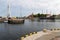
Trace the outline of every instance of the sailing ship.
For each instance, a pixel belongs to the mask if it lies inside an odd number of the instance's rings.
[[[7,15],[8,20],[8,24],[20,24],[24,23],[25,19],[21,18],[14,18],[10,17],[10,12],[11,14],[10,10],[10,6],[8,4],[8,17]]]

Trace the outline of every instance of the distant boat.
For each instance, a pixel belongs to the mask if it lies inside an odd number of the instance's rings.
[[[8,23],[8,21],[4,21],[4,23]]]

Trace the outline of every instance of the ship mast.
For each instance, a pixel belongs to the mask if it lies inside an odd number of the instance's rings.
[[[7,12],[8,10],[7,14],[7,18],[11,17],[10,16],[10,5],[9,1],[8,1]]]

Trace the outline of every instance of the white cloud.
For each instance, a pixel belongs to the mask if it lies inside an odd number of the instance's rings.
[[[8,1],[12,4],[11,5],[17,6],[21,6],[27,8],[43,8],[56,9],[60,9],[60,0],[39,0],[41,1],[37,0],[10,0]]]
[[[54,11],[59,10],[60,10],[60,0],[9,0],[10,4],[13,6],[20,6],[24,8],[33,9],[45,9],[54,10],[52,11],[56,10]]]

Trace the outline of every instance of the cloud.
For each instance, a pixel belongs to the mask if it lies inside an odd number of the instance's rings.
[[[7,7],[7,4],[11,5],[11,9],[12,10],[11,13],[14,13],[15,12],[15,14],[18,14],[16,13],[16,9],[17,11],[21,11],[22,14],[24,14],[25,13],[26,16],[28,13],[30,14],[31,12],[35,12],[36,13],[36,12],[41,12],[41,10],[44,10],[45,11],[45,10],[49,10],[50,11],[56,12],[56,15],[58,12],[57,11],[59,11],[60,10],[60,0],[0,0],[0,8],[2,9],[0,11],[3,9],[6,10]],[[19,8],[21,8],[21,10]],[[13,10],[15,10],[13,11]],[[56,10],[58,10],[56,11]],[[5,8],[5,9],[4,8]],[[18,9],[17,8],[18,8]],[[22,11],[21,10],[22,10]],[[23,11],[24,11],[24,12]]]
[[[10,0],[11,5],[16,6],[21,6],[27,8],[37,8],[35,9],[39,8],[37,9],[42,8],[55,9],[60,9],[60,0]]]
[[[7,3],[10,3],[10,5],[15,6],[21,6],[25,8],[29,8],[32,9],[33,8],[38,9],[42,8],[49,9],[60,9],[60,0],[7,0]],[[6,0],[0,0],[0,4],[4,2],[6,3]]]
[[[31,12],[29,13],[33,12],[37,13],[35,12],[41,12],[41,10],[45,10],[43,11],[48,10],[54,12],[57,14],[57,10],[58,12],[60,9],[60,0],[8,0],[10,1],[7,0],[8,4],[9,2],[10,4],[13,8],[12,7],[12,10],[16,8],[14,8],[15,6],[17,9],[18,5],[21,9],[21,10],[25,11],[23,12],[20,12],[24,14],[24,13],[25,12],[25,14],[29,14],[27,13]],[[20,10],[19,8],[18,10]],[[51,14],[53,14],[52,12]]]

